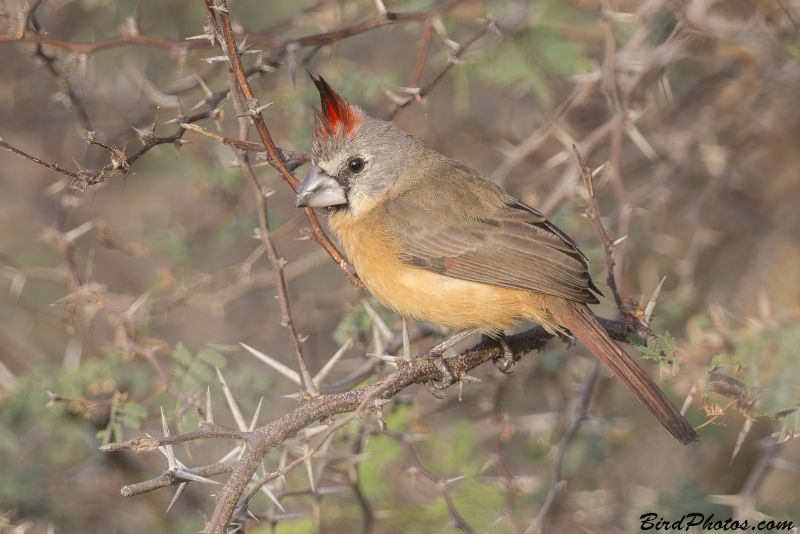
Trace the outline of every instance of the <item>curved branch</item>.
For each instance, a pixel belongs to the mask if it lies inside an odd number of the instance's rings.
[[[425,381],[442,379],[441,370],[432,359],[414,359],[407,361],[400,359],[395,372],[369,386],[344,392],[325,394],[301,402],[299,407],[279,419],[244,436],[246,448],[240,460],[233,465],[225,464],[234,471],[218,495],[216,508],[205,532],[209,534],[223,534],[237,507],[239,500],[253,476],[260,467],[262,458],[286,439],[294,436],[301,430],[322,419],[328,419],[337,414],[353,412],[349,417],[329,426],[328,433],[316,447],[320,447],[328,435],[353,418],[363,416],[362,411],[369,413],[376,410],[368,402],[377,402],[390,399],[411,385]],[[455,375],[459,376],[489,360],[503,355],[503,348],[493,339],[485,339],[473,347],[448,360],[448,366]],[[531,351],[543,349],[553,337],[539,325],[526,331],[508,337],[507,341],[517,359]],[[600,319],[601,324],[613,339],[623,340],[637,329],[628,321],[613,321]],[[126,488],[149,488],[139,492],[154,490],[175,483],[164,476]],[[279,473],[261,478],[262,484],[277,477]],[[287,470],[306,459],[299,457]],[[118,448],[119,444],[109,444],[110,449]],[[181,434],[170,439],[181,440]],[[312,449],[308,454],[312,455],[316,449]]]

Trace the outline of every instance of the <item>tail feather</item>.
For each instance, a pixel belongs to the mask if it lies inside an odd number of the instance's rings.
[[[613,372],[659,422],[681,443],[688,444],[700,440],[694,430],[653,380],[639,367],[637,363],[614,342],[600,325],[589,308],[584,304],[562,301],[564,305],[551,307],[551,311],[557,316],[561,323],[569,329],[609,370]]]

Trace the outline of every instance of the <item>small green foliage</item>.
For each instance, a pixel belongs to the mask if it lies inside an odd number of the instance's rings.
[[[195,391],[211,381],[214,375],[214,367],[224,369],[227,363],[224,353],[238,349],[234,346],[209,343],[204,347],[193,357],[183,344],[179,342],[169,355],[176,363],[171,371],[182,391]]]
[[[677,340],[668,332],[662,335],[658,335],[655,339],[651,338],[644,339],[641,335],[637,334],[628,337],[627,342],[642,353],[646,359],[652,359],[656,361],[666,358],[672,358],[677,348]]]
[[[119,394],[115,394],[111,405],[109,422],[105,429],[102,429],[97,432],[96,437],[106,444],[112,440],[117,441],[123,441],[123,427],[139,430],[143,421],[150,415],[147,408],[140,404],[135,402],[126,402]]]
[[[655,336],[657,338],[645,338],[638,334],[631,335],[627,339],[628,343],[642,353],[644,359],[649,359],[655,361],[660,364],[662,372],[670,372],[675,376],[680,370],[681,359],[675,355],[677,348],[677,339],[667,331],[664,334]]]
[[[334,341],[341,345],[345,343],[351,337],[356,336],[360,339],[367,339],[371,334],[372,322],[369,315],[361,305],[343,318],[334,331],[332,335]],[[401,319],[398,314],[381,305],[374,299],[370,299],[370,303],[379,315],[386,323],[390,325]]]
[[[149,415],[147,408],[140,404],[135,402],[123,402],[119,409],[117,416],[121,424],[125,427],[137,430],[141,429],[141,424]]]
[[[194,258],[196,243],[188,236],[183,232],[176,230],[157,230],[148,239],[148,246],[154,250],[161,250],[167,253],[175,264],[183,266],[191,264]]]

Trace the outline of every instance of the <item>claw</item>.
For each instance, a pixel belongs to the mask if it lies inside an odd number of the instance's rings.
[[[424,381],[423,384],[426,388],[426,389],[431,395],[440,400],[443,400],[447,398],[447,395],[440,393],[435,388],[432,381]]]
[[[442,382],[428,381],[423,382],[426,388],[435,398],[442,399],[447,397],[437,393],[437,390],[443,390],[454,384],[459,384],[461,379],[455,376],[443,357],[445,351],[459,342],[473,334],[473,332],[468,330],[464,330],[457,333],[451,337],[420,355],[418,359],[433,359],[442,374]]]
[[[441,383],[432,382],[432,386],[436,389],[443,390],[454,384],[457,380],[455,376],[450,369],[444,358],[440,355],[435,361],[437,365],[442,373],[443,377]]]
[[[497,340],[503,350],[503,357],[494,357],[493,360],[494,365],[504,374],[509,374],[513,372],[513,366],[515,362],[514,354],[507,341],[503,333]]]

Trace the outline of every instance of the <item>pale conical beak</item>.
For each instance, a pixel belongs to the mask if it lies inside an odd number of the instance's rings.
[[[348,203],[345,191],[339,183],[328,175],[321,169],[317,166],[313,166],[306,177],[301,184],[297,192],[296,201],[296,207],[304,207],[321,208],[339,205]]]

